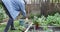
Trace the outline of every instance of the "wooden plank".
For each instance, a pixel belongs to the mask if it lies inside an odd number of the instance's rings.
[[[31,23],[25,31],[26,32],[28,32],[29,28],[31,27],[33,23]]]

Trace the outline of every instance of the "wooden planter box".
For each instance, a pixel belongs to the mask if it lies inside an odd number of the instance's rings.
[[[49,29],[47,30],[52,30],[53,32],[58,31],[60,31],[60,26],[38,26],[40,27],[36,30],[34,26],[34,25],[29,29],[32,30],[32,29],[36,31],[38,30],[39,31],[44,31],[43,27],[47,27]]]

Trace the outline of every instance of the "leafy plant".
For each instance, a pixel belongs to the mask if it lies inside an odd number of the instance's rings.
[[[38,17],[34,16],[33,23],[35,24],[39,23],[37,21]]]
[[[57,13],[53,16],[49,16],[49,14],[46,20],[48,23],[48,25],[57,26],[59,26],[60,22],[60,14],[58,13]]]
[[[4,13],[1,3],[0,6],[0,21],[1,23],[4,17]]]
[[[47,15],[49,16],[47,18],[43,16],[42,15],[39,19],[37,16],[34,16],[33,22],[34,24],[38,23],[38,25],[43,26],[47,26],[42,28],[45,30],[49,29],[46,27],[51,26],[60,26],[60,14],[59,13],[55,13],[57,14],[54,14],[54,16]]]

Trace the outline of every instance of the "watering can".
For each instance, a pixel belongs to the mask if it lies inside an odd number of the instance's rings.
[[[27,20],[21,19],[20,18],[19,25],[22,26],[23,26],[27,28],[28,26]]]
[[[22,26],[24,26],[24,22],[26,22],[22,19],[20,19],[19,24]]]

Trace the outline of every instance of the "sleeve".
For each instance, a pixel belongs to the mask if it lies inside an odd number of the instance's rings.
[[[24,1],[21,1],[19,4],[19,6],[21,10],[23,17],[27,17],[26,16],[25,4]]]

